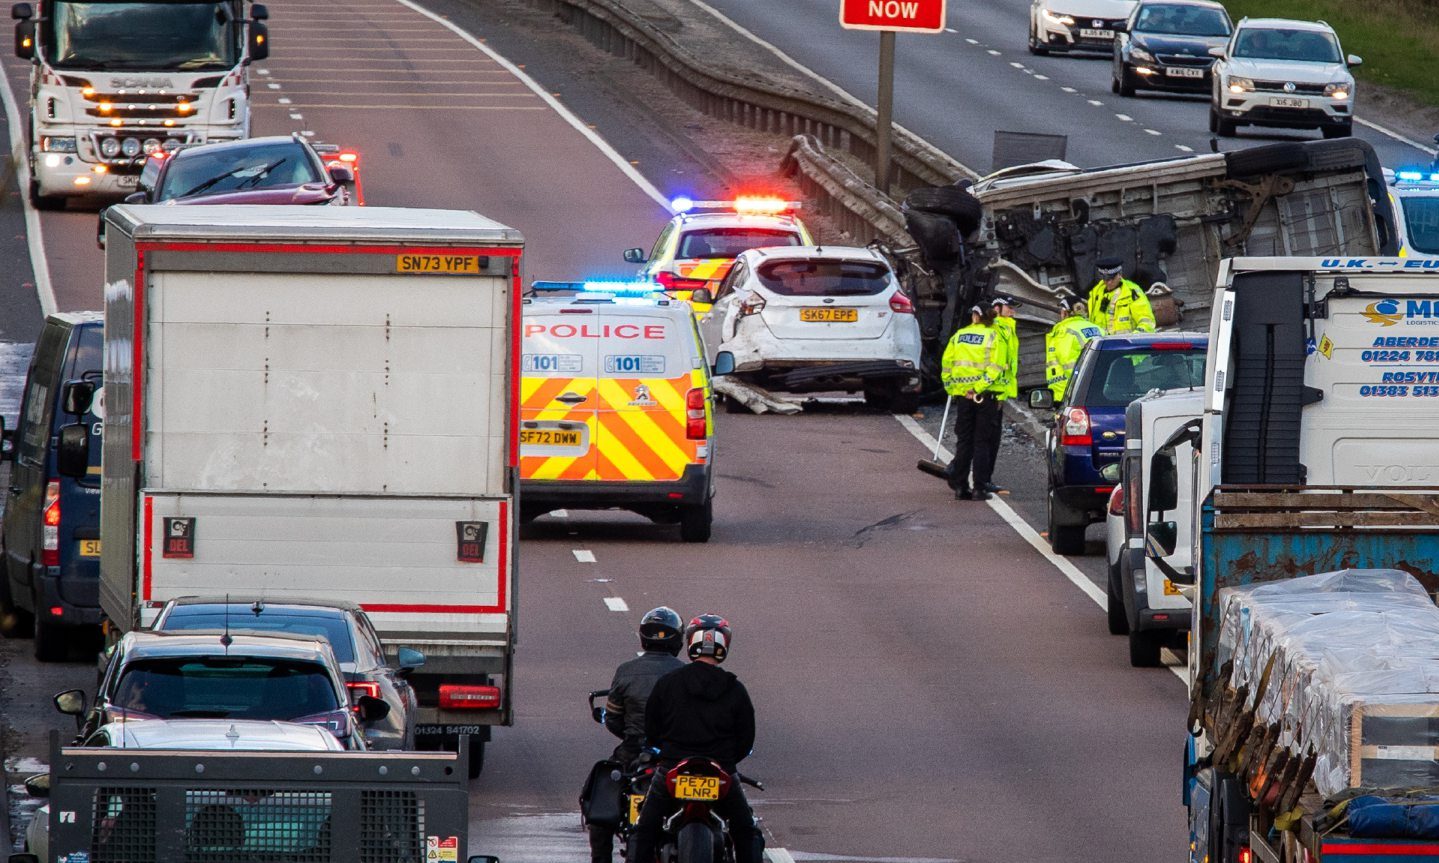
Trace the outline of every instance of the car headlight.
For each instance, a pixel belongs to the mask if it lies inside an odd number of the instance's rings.
[[[1231,77],[1228,81],[1227,89],[1233,93],[1253,92],[1255,88],[1253,81],[1250,79],[1238,77]]]
[[[1157,61],[1154,55],[1141,46],[1133,45],[1131,48],[1131,59],[1143,62],[1152,63],[1156,63]]]
[[[61,153],[77,153],[77,139],[74,137],[54,137],[46,136],[41,139],[42,151],[46,152]]]
[[[1072,16],[1056,13],[1048,9],[1043,9],[1043,15],[1048,20],[1066,26],[1074,26],[1075,20]]]
[[[1343,101],[1348,99],[1350,94],[1351,86],[1350,82],[1335,82],[1327,85],[1324,92],[1326,96],[1339,101]]]

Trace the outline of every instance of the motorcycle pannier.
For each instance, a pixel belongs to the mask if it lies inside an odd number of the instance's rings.
[[[614,772],[624,770],[619,761],[603,760],[595,764],[589,774],[580,797],[580,806],[585,823],[600,826],[618,827],[624,815],[624,802],[620,781],[613,778]]]

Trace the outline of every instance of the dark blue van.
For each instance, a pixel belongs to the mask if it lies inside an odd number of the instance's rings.
[[[32,356],[8,458],[13,459],[3,521],[3,551],[0,555],[0,614],[9,637],[33,636],[35,656],[42,661],[65,660],[75,627],[92,627],[100,623],[99,578],[100,446],[92,447],[88,472],[82,479],[63,477],[58,473],[55,454],[60,427],[77,422],[88,424],[98,439],[103,415],[102,398],[82,418],[65,414],[63,398],[66,381],[85,380],[99,385],[103,367],[103,318],[100,312],[53,314],[46,319]]]
[[[1090,340],[1080,358],[1064,402],[1057,406],[1048,439],[1048,535],[1052,550],[1059,554],[1083,554],[1085,528],[1102,520],[1114,485],[1099,474],[1103,466],[1120,462],[1125,446],[1125,413],[1130,402],[1152,391],[1203,386],[1208,336],[1199,333],[1167,332],[1108,336]]]

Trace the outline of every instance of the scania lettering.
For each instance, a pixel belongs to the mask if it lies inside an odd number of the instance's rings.
[[[269,56],[265,5],[237,0],[40,0],[38,10],[27,1],[11,7],[16,20],[15,51],[20,58],[32,62],[28,127],[29,197],[36,209],[57,209],[71,197],[115,199],[135,191],[141,169],[148,154],[188,144],[240,139],[250,135],[249,64]]]

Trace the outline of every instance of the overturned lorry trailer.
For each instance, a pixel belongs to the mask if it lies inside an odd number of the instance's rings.
[[[467,859],[468,784],[461,753],[221,752],[62,747],[52,734],[48,859],[39,863],[156,863],[182,860],[191,863],[233,863],[260,860],[306,863],[461,863]]]
[[[983,208],[976,224],[960,224],[961,229],[971,228],[959,254],[943,265],[928,253],[925,259],[941,278],[916,282],[927,357],[936,357],[955,327],[956,313],[998,292],[1012,295],[1027,303],[1018,316],[1031,337],[1022,339],[1021,387],[1042,386],[1043,340],[1037,336],[1054,321],[1055,293],[1068,290],[1083,298],[1097,281],[1095,260],[1112,255],[1124,261],[1126,275],[1147,290],[1161,283],[1179,307],[1167,320],[1182,328],[1202,328],[1208,322],[1211,297],[1223,258],[1242,256],[1364,256],[1397,254],[1392,210],[1377,157],[1368,143],[1355,139],[1274,144],[1241,151],[1092,169],[1048,162],[1001,171],[980,180],[970,189]],[[1155,307],[1164,324],[1167,301],[1158,300]]]

